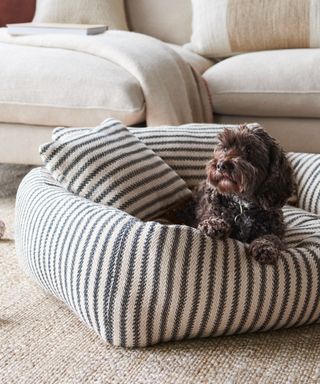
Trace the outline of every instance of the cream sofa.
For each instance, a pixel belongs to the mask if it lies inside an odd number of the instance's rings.
[[[131,30],[159,38],[170,45],[203,74],[211,90],[216,123],[237,123],[259,121],[273,135],[281,141],[287,150],[320,153],[320,148],[320,53],[320,49],[300,49],[257,52],[239,55],[222,60],[211,61],[189,51],[181,46],[190,41],[192,22],[192,12],[190,0],[126,0],[127,19]],[[137,80],[123,69],[107,61],[77,52],[0,44],[0,162],[39,164],[38,146],[50,138],[53,126],[94,126],[109,115],[121,119],[126,125],[141,125],[145,119],[145,106],[143,94]],[[17,56],[25,58],[23,66]]]

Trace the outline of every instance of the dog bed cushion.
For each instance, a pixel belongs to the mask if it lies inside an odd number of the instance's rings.
[[[174,205],[190,197],[191,193],[184,182],[166,163],[135,136],[118,120],[108,119],[103,122],[98,127],[86,130],[73,130],[71,135],[66,135],[58,129],[54,134],[54,140],[40,147],[40,154],[47,168],[56,180],[68,190],[78,195],[98,203],[111,205],[127,212],[141,219],[151,219],[157,217]]]
[[[150,221],[145,223],[116,208],[95,203],[67,191],[43,168],[36,168],[26,176],[18,191],[16,211],[16,242],[18,256],[25,268],[46,290],[62,300],[91,328],[104,339],[115,345],[126,347],[142,347],[170,340],[223,335],[291,327],[318,322],[320,318],[320,220],[318,216],[293,207],[286,206],[284,211],[287,228],[285,240],[288,246],[275,265],[263,265],[252,259],[246,252],[243,244],[232,239],[214,240],[205,236],[197,230],[186,226],[164,225]]]
[[[17,254],[28,273],[47,290],[62,300],[91,328],[104,339],[115,345],[127,347],[142,347],[165,341],[278,329],[320,322],[320,216],[290,206],[284,208],[286,227],[285,239],[287,246],[275,265],[262,265],[248,255],[244,244],[232,239],[218,240],[208,238],[196,229],[180,225],[164,225],[153,221],[143,222],[138,218],[112,206],[96,203],[69,191],[44,168],[37,168],[27,175],[18,190],[16,212],[16,236]],[[202,165],[212,154],[212,144],[221,126],[195,126],[129,129],[163,157],[192,186],[204,177]],[[299,203],[317,209],[319,178],[312,170],[315,164],[319,164],[319,155],[290,154],[299,185]],[[54,132],[54,142],[76,140],[92,130],[59,129]]]

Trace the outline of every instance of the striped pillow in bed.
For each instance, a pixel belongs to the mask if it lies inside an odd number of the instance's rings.
[[[143,220],[149,220],[160,216],[163,212],[191,196],[191,192],[178,174],[174,171],[157,155],[128,130],[121,122],[113,119],[107,119],[96,128],[75,130],[64,136],[59,128],[54,133],[54,141],[40,146],[40,155],[46,167],[55,179],[63,185],[68,191],[97,203],[111,205]]]
[[[240,125],[200,124],[189,124],[179,126],[143,127],[129,127],[128,130],[141,140],[147,147],[151,149],[165,161],[186,183],[189,188],[193,188],[206,177],[205,170],[205,164],[211,159],[214,147],[217,142],[217,136],[226,128],[236,128]],[[295,153],[291,152],[287,154],[293,169],[297,185],[297,195],[299,208],[320,215],[320,154]],[[61,137],[71,137],[77,134],[79,129],[71,128],[60,128],[55,130],[53,137],[58,140]],[[81,129],[84,132],[89,129]]]
[[[159,156],[185,181],[189,188],[195,187],[201,181],[205,178],[205,164],[212,158],[214,147],[217,143],[217,136],[226,128],[235,128],[239,125],[201,124],[186,124],[188,125],[174,126],[144,127],[128,127],[128,130],[133,134],[149,148],[151,149]],[[52,136],[53,140],[60,140],[63,138],[71,138],[81,133],[89,132],[89,128],[66,128],[62,127],[55,129]]]

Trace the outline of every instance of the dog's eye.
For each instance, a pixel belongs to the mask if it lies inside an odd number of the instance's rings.
[[[250,147],[246,147],[245,150],[246,155],[249,156],[250,156],[251,152]]]
[[[226,152],[228,151],[228,148],[227,147],[223,147],[223,151]]]

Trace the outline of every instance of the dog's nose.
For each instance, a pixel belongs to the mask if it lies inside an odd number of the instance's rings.
[[[219,161],[217,165],[217,170],[220,172],[225,171],[227,168],[225,162],[221,161]]]
[[[216,167],[219,172],[231,172],[233,170],[234,166],[231,161],[227,160],[223,161],[222,159],[221,161],[219,161]]]

